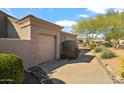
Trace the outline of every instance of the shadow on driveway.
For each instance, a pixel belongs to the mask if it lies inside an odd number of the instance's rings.
[[[66,60],[66,59],[60,59],[60,60],[49,61],[49,62],[46,62],[39,65],[39,67],[42,67],[47,73],[53,73],[52,71],[54,71],[54,70],[63,66],[67,64],[77,64],[77,63],[82,63],[83,64],[83,63],[90,63],[95,56],[92,55],[86,55],[86,53],[90,51],[90,49],[82,49],[79,55],[79,57],[76,60]],[[84,55],[85,54],[85,55]]]
[[[30,73],[24,72],[24,80],[23,81],[22,84],[40,84],[40,81],[38,79],[35,78],[32,75],[29,74]],[[50,78],[53,82],[52,84],[65,84],[65,82],[57,78]],[[50,84],[51,84],[51,83]]]
[[[65,82],[59,79],[55,78],[51,78],[51,79],[54,83],[55,84],[67,84]]]
[[[77,63],[90,63],[95,56],[91,55],[83,55],[81,56],[75,60],[70,60],[69,62],[70,64]]]
[[[80,54],[78,55],[83,55],[91,51],[91,49],[80,49]]]

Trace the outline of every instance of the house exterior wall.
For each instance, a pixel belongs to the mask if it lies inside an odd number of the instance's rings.
[[[65,40],[76,40],[76,36],[71,34],[61,32],[62,27],[59,26],[42,20],[40,20],[34,17],[30,16],[21,20],[17,20],[11,17],[6,17],[4,20],[4,17],[1,17],[0,22],[0,28],[3,29],[4,33],[2,32],[0,32],[1,35],[0,39],[0,53],[9,53],[16,54],[22,58],[24,66],[25,69],[31,66],[34,66],[43,62],[43,61],[40,54],[44,54],[44,53],[48,54],[44,56],[44,58],[48,58],[45,56],[49,56],[49,58],[52,58],[55,54],[55,59],[59,59],[60,57],[60,50],[61,42]],[[49,45],[49,48],[54,47],[54,45],[49,43],[52,42],[55,44],[55,50],[56,51],[52,50],[53,56],[52,54],[47,53],[45,53],[51,49],[42,50],[42,52],[40,47],[39,49],[39,45],[40,41],[43,45],[44,43],[44,47],[48,47]],[[38,38],[45,36],[46,34],[46,39],[48,36],[49,41],[47,42],[44,41]],[[54,41],[49,39],[51,35],[51,39],[54,38],[55,38],[55,42]],[[1,38],[2,37],[8,37],[6,38]],[[2,23],[3,20],[3,25]],[[64,36],[65,38],[62,37]],[[6,22],[5,20],[6,18]]]
[[[34,66],[44,61],[40,60],[41,55],[39,55],[38,42],[39,44],[38,39],[38,37],[41,35],[50,35],[55,36],[56,40],[55,47],[55,51],[56,49],[55,53],[56,58],[59,58],[60,56],[60,27],[58,31],[58,28],[53,28],[52,30],[52,25],[50,28],[43,27],[41,26],[45,26],[39,23],[35,20],[29,19],[27,18],[23,20],[18,22],[18,21],[12,18],[8,18],[7,25],[8,38],[4,39],[6,38],[0,38],[0,53],[10,53],[19,55],[23,60],[24,67],[25,69],[31,66]],[[46,50],[42,51],[39,51],[43,53],[47,52],[47,50]],[[46,44],[46,48],[49,45],[51,44]],[[43,42],[46,43],[48,42]]]
[[[6,15],[0,12],[0,38],[4,38],[7,37],[6,24],[7,23],[6,20]]]

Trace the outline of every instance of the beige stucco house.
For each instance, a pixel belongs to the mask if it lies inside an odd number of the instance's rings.
[[[60,31],[63,27],[60,26],[46,21],[35,17],[31,15],[29,15],[21,19],[17,19],[1,11],[0,12],[0,53],[11,53],[16,54],[22,57],[25,69],[26,68],[36,65],[40,63],[49,61],[50,60],[59,59],[60,57],[60,52],[61,42],[67,40],[76,40],[76,35]]]

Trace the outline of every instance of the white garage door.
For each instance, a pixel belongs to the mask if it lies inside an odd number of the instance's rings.
[[[55,36],[49,35],[39,35],[39,39],[38,43],[39,41],[38,45],[39,53],[41,62],[43,62],[55,59],[55,53],[56,55],[55,51],[56,53],[55,48],[56,45],[55,40]]]

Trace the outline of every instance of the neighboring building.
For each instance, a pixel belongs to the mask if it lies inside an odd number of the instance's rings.
[[[124,45],[124,39],[123,39],[119,41],[120,45]]]
[[[13,53],[18,55],[22,57],[25,69],[26,68],[39,64],[43,62],[60,58],[60,50],[61,42],[67,40],[76,40],[76,36],[75,35],[63,32],[61,32],[62,27],[58,25],[42,20],[31,15],[29,15],[19,20],[1,11],[0,12],[0,53]]]
[[[60,32],[61,36],[61,42],[62,42],[66,40],[72,40],[76,41],[76,37],[78,37],[74,34],[65,32]]]
[[[106,41],[103,39],[93,39],[92,42],[97,43],[104,43]]]

